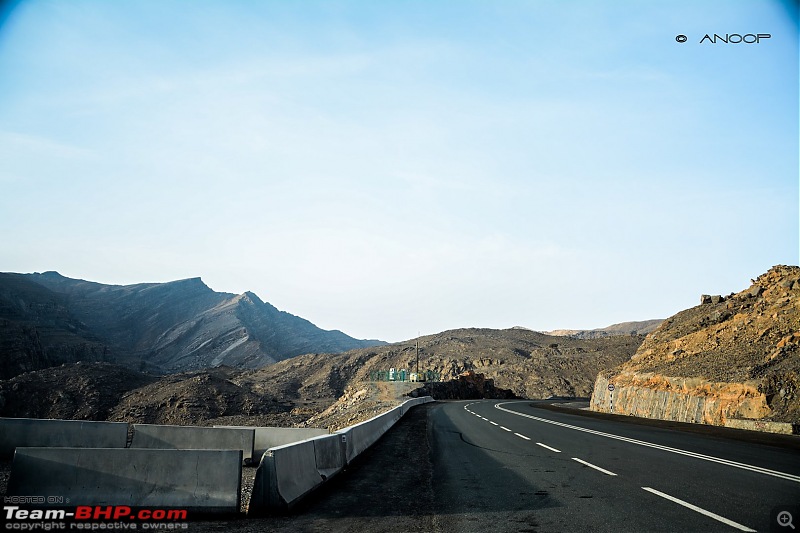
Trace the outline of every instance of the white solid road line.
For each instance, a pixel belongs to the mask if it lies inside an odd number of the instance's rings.
[[[528,437],[518,433],[513,433],[517,436],[523,439],[528,440],[532,440]]]
[[[563,423],[527,414],[521,413],[501,407],[502,405],[515,402],[497,403],[494,408],[516,415],[570,429],[584,432],[604,437],[623,441],[642,446],[649,447],[673,453],[747,470],[795,482],[800,483],[800,476],[777,471],[702,454],[643,441]]]
[[[650,492],[668,500],[672,501],[697,512],[712,518],[742,531],[755,533],[756,530],[747,527],[743,525],[706,510],[694,505],[649,487],[642,487],[643,490]]]
[[[536,444],[547,449],[557,453],[561,453],[561,451],[559,450],[542,443],[538,442]]]
[[[587,462],[575,457],[571,459],[587,466],[606,474],[610,476],[616,476],[617,474]]]
[[[502,429],[506,431],[511,432],[511,430],[503,426],[498,426]]]

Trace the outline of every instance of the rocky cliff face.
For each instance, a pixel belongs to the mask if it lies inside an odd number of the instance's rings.
[[[0,367],[0,379],[6,379],[22,373],[76,361],[104,361],[110,358],[108,346],[99,340],[69,309],[65,298],[31,281],[22,275],[0,273],[0,356],[2,360]]]
[[[0,355],[3,359],[4,379],[23,372],[78,361],[107,361],[157,373],[171,373],[226,365],[241,368],[256,368],[304,353],[336,353],[356,348],[384,344],[379,341],[356,340],[338,331],[326,331],[301,318],[279,310],[248,292],[241,295],[214,292],[198,278],[162,283],[148,283],[122,286],[108,285],[67,278],[53,271],[40,274],[0,274]]]
[[[797,423],[800,419],[800,266],[777,266],[761,276],[746,290],[727,296],[702,295],[700,305],[672,316],[647,337],[631,360],[612,370],[598,374],[590,404],[593,410],[607,411],[611,409],[612,394],[607,387],[613,383],[613,408],[615,413],[721,425],[731,418],[761,419]]]

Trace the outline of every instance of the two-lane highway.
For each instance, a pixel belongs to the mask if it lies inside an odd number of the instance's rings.
[[[796,451],[673,430],[622,423],[538,408],[533,401],[493,401],[441,403],[429,411],[428,436],[432,450],[434,507],[441,530],[466,531],[792,531],[790,527],[778,525],[775,514],[800,504],[800,455]]]
[[[390,531],[427,533],[496,532],[622,532],[749,531],[795,533],[800,526],[800,455],[795,437],[770,437],[766,439],[783,447],[730,439],[742,433],[693,425],[690,431],[628,423],[617,417],[591,417],[543,408],[545,402],[483,400],[440,402],[415,407],[369,450],[288,516],[191,524],[192,531],[211,533],[237,531],[241,533],[319,531],[338,533]],[[777,524],[779,511],[791,512],[791,526]]]

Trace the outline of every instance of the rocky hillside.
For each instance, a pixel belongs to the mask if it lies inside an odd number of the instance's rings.
[[[353,350],[337,354],[305,354],[254,370],[235,369],[226,367],[162,376],[149,375],[102,363],[68,365],[24,374],[0,383],[0,416],[22,416],[122,420],[132,422],[180,424],[215,424],[302,425],[310,419],[316,424],[339,425],[352,422],[355,415],[345,412],[356,406],[366,416],[401,394],[417,388],[415,384],[386,382],[370,383],[370,377],[377,372],[397,368],[413,369],[416,361],[416,341]],[[519,397],[544,398],[551,396],[588,396],[597,371],[614,367],[631,356],[642,341],[642,337],[625,336],[591,340],[552,337],[527,330],[463,329],[419,338],[420,370],[439,373],[443,381],[456,380],[456,385],[435,385],[438,394],[448,397],[465,390],[508,396],[507,388]],[[377,387],[381,391],[380,398],[364,401],[375,395],[363,393]],[[462,375],[482,375],[471,384]],[[82,397],[87,398],[85,406],[78,400]]]
[[[25,373],[8,380],[0,381],[0,416],[7,417],[40,418],[53,418],[83,420],[108,420],[116,406],[129,391],[144,387],[156,381],[157,377],[148,375],[123,367],[106,363],[76,363]]]
[[[662,318],[644,321],[618,323],[604,328],[589,330],[565,330],[567,329],[548,331],[543,333],[554,336],[564,336],[581,339],[591,339],[622,335],[647,335],[656,329],[662,322],[663,322]]]
[[[0,359],[0,379],[7,379],[24,372],[80,361],[102,361],[110,358],[108,346],[99,340],[88,327],[79,320],[70,310],[65,296],[51,291],[22,275],[0,273]]]
[[[270,391],[252,390],[252,381],[239,379],[246,371],[224,367],[165,376],[150,375],[107,363],[77,363],[26,373],[0,383],[0,417],[19,417],[125,421],[133,423],[153,423],[187,425],[239,425],[244,424],[290,426],[303,423],[308,417],[302,409],[304,403],[286,395],[275,394]],[[328,406],[334,400],[328,398],[309,412],[314,414]],[[292,412],[299,405],[301,410]]]
[[[241,368],[256,368],[305,353],[336,353],[355,348],[383,344],[379,341],[356,340],[339,331],[324,331],[306,320],[279,310],[249,292],[239,295],[214,292],[198,278],[162,283],[148,283],[122,286],[108,285],[67,278],[52,271],[41,274],[0,274],[0,344],[6,378],[23,371],[78,361],[107,361],[157,373],[171,373],[226,365]]]
[[[554,337],[521,328],[503,330],[485,329],[457,329],[403,342],[357,350],[322,357],[303,355],[254,371],[251,375],[255,382],[271,387],[282,383],[285,393],[301,397],[318,398],[332,394],[338,398],[351,383],[368,382],[375,373],[395,369],[415,370],[417,340],[419,344],[419,372],[431,371],[438,374],[442,381],[456,380],[460,374],[471,370],[493,380],[495,386],[510,390],[521,398],[545,398],[551,396],[590,396],[596,375],[600,370],[613,368],[631,357],[643,340],[643,336],[621,336],[589,340]]]
[[[437,400],[448,399],[481,399],[485,398],[496,399],[513,399],[518,398],[509,390],[497,388],[492,379],[486,379],[484,375],[470,370],[461,374],[454,380],[443,382],[432,382],[423,384],[423,387],[415,391],[416,396],[430,396]]]
[[[728,296],[702,295],[701,304],[671,317],[646,338],[631,360],[610,371],[599,373],[592,399],[592,409],[609,411],[610,396],[606,385],[614,383],[614,412],[677,420],[721,424],[732,418],[759,419],[800,423],[800,266],[777,266],[757,278],[748,289]]]
[[[479,329],[459,329],[419,338],[420,371],[431,370],[440,374],[442,380],[453,380],[464,372],[472,370],[492,380],[497,387],[510,390],[521,398],[545,398],[552,395],[567,396],[588,396],[591,392],[596,371],[611,368],[630,358],[643,340],[643,336],[620,336],[589,340],[550,336],[524,329],[515,328],[503,330]],[[415,341],[402,343],[351,352],[358,355],[374,354],[362,367],[356,375],[357,379],[366,379],[372,372],[394,368],[415,369]]]

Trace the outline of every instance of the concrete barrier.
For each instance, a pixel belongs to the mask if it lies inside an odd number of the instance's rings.
[[[402,416],[411,408],[418,405],[432,401],[432,397],[422,397],[409,400],[401,404],[402,412]]]
[[[18,447],[83,447],[106,448],[125,448],[127,444],[128,423],[119,422],[105,422],[41,419],[19,418],[0,418],[0,457],[9,458],[14,454],[14,449]]]
[[[319,439],[325,439],[339,442],[339,436],[331,435],[271,448],[265,453],[257,470],[248,511],[248,515],[262,515],[272,511],[285,511],[290,509],[305,496],[335,474],[334,469],[326,469],[326,475],[320,472],[317,466],[317,447],[315,441]],[[340,463],[338,470],[344,467],[340,445],[338,454]]]
[[[315,437],[329,434],[328,429],[318,428],[291,428],[269,427],[245,426],[212,426],[216,428],[245,429],[249,429],[254,431],[255,435],[253,457],[254,461],[260,461],[261,457],[267,449],[304,440]]]
[[[130,448],[198,450],[241,450],[243,459],[248,462],[252,460],[254,448],[254,432],[253,428],[245,429],[181,426],[140,424],[133,424],[134,433]]]
[[[263,456],[257,470],[248,515],[255,516],[288,510],[295,506],[301,499],[338,473],[361,453],[373,444],[405,414],[411,407],[433,401],[429,396],[411,400],[367,421],[344,429],[331,435],[317,437],[296,443],[270,448]]]
[[[242,452],[238,450],[158,450],[136,449],[50,448],[16,448],[7,492],[7,496],[62,496],[70,500],[63,505],[72,507],[82,505],[145,507],[164,509],[183,509],[196,513],[239,513],[240,497]]]
[[[346,449],[345,455],[347,463],[351,462],[359,455],[373,444],[401,418],[403,413],[402,405],[366,421],[346,428],[335,433],[344,437]]]
[[[315,449],[315,459],[317,470],[325,481],[333,477],[341,471],[346,465],[346,447],[341,435],[335,434],[312,439]]]
[[[348,463],[354,459],[373,444],[403,416],[407,413],[409,409],[415,406],[433,401],[430,396],[408,400],[396,408],[365,421],[336,432],[346,438],[346,459]]]

